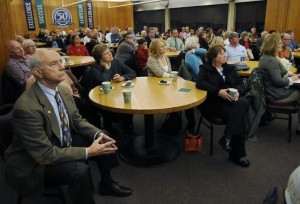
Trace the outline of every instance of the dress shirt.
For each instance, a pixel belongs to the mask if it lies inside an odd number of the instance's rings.
[[[230,44],[225,46],[226,50],[227,58],[228,61],[241,61],[241,57],[247,57],[247,52],[244,46],[243,46],[239,44],[235,47],[234,47]]]
[[[84,42],[84,46],[87,42],[90,42],[91,38],[87,35],[83,38]]]
[[[168,38],[166,44],[168,49],[169,48],[174,48],[178,51],[180,52],[184,50],[184,46],[183,42],[180,38],[176,38],[172,37],[170,38]],[[176,43],[175,41],[176,39]]]
[[[25,85],[26,84],[26,80],[32,75],[31,71],[29,67],[29,59],[25,57],[19,58],[10,57],[5,67],[5,70],[9,77],[19,84],[21,85]]]

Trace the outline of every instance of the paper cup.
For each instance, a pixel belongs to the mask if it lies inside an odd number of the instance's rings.
[[[131,101],[131,91],[129,90],[123,90],[122,93],[123,91],[123,96],[125,104],[126,103],[130,103]]]
[[[171,72],[172,82],[176,82],[177,80],[178,72],[177,71],[173,71]]]
[[[111,90],[111,82],[105,81],[107,82],[102,82],[102,88],[105,94],[106,92],[106,94],[109,93]]]
[[[69,57],[65,57],[65,63],[68,64],[70,63],[70,58]]]
[[[234,88],[230,88],[229,87],[228,92],[231,96],[235,96],[238,92],[238,90]]]

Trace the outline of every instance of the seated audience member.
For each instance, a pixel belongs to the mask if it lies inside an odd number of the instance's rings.
[[[110,32],[106,32],[105,38],[108,43],[111,43],[111,37],[112,33],[114,33],[115,32],[113,27],[111,27]]]
[[[297,50],[299,48],[298,44],[295,39],[294,37],[295,35],[293,30],[287,30],[286,34],[287,32],[290,36],[290,40],[291,39],[289,43],[289,46],[293,52],[294,51]]]
[[[128,66],[130,68],[135,71],[138,76],[140,71],[141,70],[139,70],[135,56],[135,52],[136,48],[135,44],[132,38],[132,34],[125,31],[121,34],[123,39],[121,40],[119,44],[115,55],[114,58],[122,62]]]
[[[16,35],[16,36],[15,40],[21,44],[22,46],[22,44],[25,39],[24,37],[20,35]]]
[[[249,33],[247,31],[243,31],[240,36],[239,44],[245,47],[246,51],[247,51],[247,55],[249,59],[254,59],[254,58],[251,48],[251,41],[249,39]]]
[[[190,73],[192,77],[192,81],[196,81],[197,76],[199,72],[199,66],[203,64],[201,58],[202,56],[206,54],[207,50],[202,48],[198,48],[201,46],[198,42],[198,37],[194,36],[193,36],[186,38],[185,45],[186,54],[184,60],[188,70]],[[190,135],[195,136],[195,132],[194,131],[196,123],[195,120],[194,109],[192,108],[190,109],[185,110],[185,114],[188,122],[186,129],[186,134]]]
[[[294,60],[291,48],[290,49],[289,45],[291,38],[289,34],[287,33],[283,33],[279,36],[281,36],[282,48],[281,52],[280,50],[279,52],[279,56],[280,58],[284,58],[290,61],[291,62],[295,61]]]
[[[147,32],[145,31],[141,31],[141,36],[144,40],[147,36]]]
[[[37,36],[36,37],[36,38],[41,39],[42,39],[46,36],[45,35],[44,29],[39,29],[39,32]]]
[[[10,40],[12,41],[7,42],[6,46],[7,52],[8,52],[10,57],[9,57],[8,61],[5,66],[2,76],[2,88],[3,104],[7,104],[9,103],[14,104],[21,94],[25,91],[26,85],[27,80],[29,80],[29,78],[33,78],[31,71],[29,68],[29,62],[28,58],[24,56],[24,51],[20,43],[14,40]]]
[[[85,31],[85,35],[83,39],[83,42],[85,46],[86,44],[86,43],[90,42],[91,36],[91,29],[90,28],[86,28]]]
[[[88,50],[87,50],[85,46],[80,43],[81,41],[79,36],[77,35],[72,35],[70,40],[70,44],[67,49],[67,55],[72,56],[89,56]]]
[[[150,29],[149,27],[149,32],[147,36],[146,35],[145,40],[147,41],[147,45],[149,49],[150,47],[150,43],[153,42],[151,41],[155,39],[155,30],[152,26]]]
[[[186,33],[186,29],[187,28],[183,27],[182,26],[181,31],[179,34],[179,38],[183,41],[185,40]]]
[[[238,33],[234,32],[232,32],[231,34],[230,32],[229,38],[230,44],[225,46],[226,50],[227,58],[228,61],[248,61],[249,59],[247,55],[247,51],[246,51],[245,47],[239,44],[239,38]]]
[[[263,31],[261,34],[261,38],[258,39],[256,44],[257,50],[259,54],[260,56],[261,54],[261,50],[260,50],[263,43],[264,38],[268,35],[268,32],[267,31]]]
[[[93,32],[91,35],[91,39],[89,43],[88,41],[85,45],[85,46],[88,51],[88,52],[90,56],[95,45],[99,44],[98,38],[98,34],[97,32]]]
[[[150,46],[149,51],[150,49],[150,55],[147,62],[148,72],[148,76],[165,77],[171,77],[170,72],[171,74],[172,69],[171,68],[171,64],[169,59],[166,55],[165,57],[166,50],[166,46],[165,42],[161,39],[155,39],[151,42]]]
[[[200,47],[206,49],[207,51],[209,47],[206,39],[206,32],[202,30],[203,31],[198,31],[196,32],[196,36],[198,36],[199,40]]]
[[[299,203],[300,195],[300,166],[298,166],[292,173],[289,178],[288,181],[287,186],[285,190],[285,198],[286,204],[297,204]]]
[[[166,33],[165,34],[165,38],[163,39],[167,39],[171,37],[172,37],[172,33],[173,29],[168,29]]]
[[[141,76],[148,76],[147,69],[147,62],[149,55],[149,50],[147,46],[147,43],[145,39],[141,39],[139,40],[138,41],[138,47],[135,53],[135,55],[138,61],[139,67],[141,70]]]
[[[95,87],[101,85],[105,81],[112,81],[113,83],[124,82],[124,81],[134,79],[136,76],[135,72],[122,62],[116,59],[114,60],[108,45],[102,43],[95,46],[92,52],[92,54],[96,62],[93,66],[91,66],[90,70],[86,72],[81,82],[81,84],[84,89],[83,97],[88,99],[88,93]],[[112,122],[117,118],[121,118],[123,123],[121,127],[129,133],[133,133],[133,126],[132,115],[124,114],[117,114],[107,111],[103,111],[104,123],[104,128],[110,131],[116,131],[112,126]]]
[[[211,45],[211,44],[215,36],[212,28],[207,28],[206,30],[207,42],[210,47]]]
[[[230,44],[229,38],[231,31],[225,31],[224,36],[224,43],[223,41],[224,45],[225,46]]]
[[[36,52],[36,45],[33,40],[29,39],[25,39],[22,44],[23,49],[25,53],[25,56],[30,59],[32,55]]]
[[[121,39],[120,33],[120,29],[117,27],[115,27],[110,37],[111,39],[111,43],[119,43],[119,42]]]
[[[224,131],[224,136],[219,140],[219,144],[229,153],[229,160],[243,167],[247,167],[250,165],[250,161],[246,157],[245,143],[246,129],[246,117],[249,105],[247,100],[244,96],[244,87],[241,79],[236,71],[234,66],[226,63],[227,60],[224,46],[218,44],[209,48],[206,57],[208,61],[201,66],[196,83],[196,87],[207,91],[207,99],[200,107],[201,113],[205,115],[209,118],[212,117],[217,117],[226,122],[226,127]],[[233,96],[228,93],[228,88],[234,88],[239,91]]]
[[[65,79],[64,67],[62,63],[62,58],[57,52],[45,49],[39,51],[31,57],[30,67],[37,81],[33,86],[20,97],[14,107],[13,119],[14,139],[8,148],[5,153],[6,173],[6,177],[10,185],[21,195],[27,195],[44,191],[44,187],[56,185],[68,185],[68,191],[73,204],[94,204],[93,192],[90,184],[89,175],[89,169],[87,165],[84,161],[90,158],[96,160],[101,175],[101,179],[98,190],[100,195],[128,196],[132,194],[132,190],[127,187],[121,186],[112,179],[110,171],[119,164],[114,153],[118,149],[115,145],[115,140],[106,135],[103,131],[93,126],[84,119],[79,114],[71,95],[66,88],[57,85]]]
[[[250,29],[252,30],[251,31],[249,35],[249,40],[252,42],[256,42],[258,40],[258,36],[256,30],[256,28],[254,27]]]
[[[47,37],[46,42],[46,47],[59,48],[61,48],[62,52],[66,53],[66,47],[63,41],[61,40],[63,39],[58,38],[57,35],[56,31],[51,31],[50,34],[51,35]]]
[[[262,55],[259,61],[259,68],[262,74],[264,85],[266,97],[268,101],[280,103],[286,103],[296,101],[300,101],[300,92],[296,89],[291,86],[293,82],[299,79],[298,75],[288,76],[288,73],[284,66],[281,63],[278,57],[278,53],[280,52],[282,44],[281,38],[279,34],[275,33],[267,36],[265,38],[261,49]],[[298,109],[298,127],[295,133],[300,135],[300,112]]]
[[[196,36],[192,36],[192,37],[187,38],[185,44],[185,50],[187,51],[185,57],[185,61],[186,65],[190,72],[192,76],[192,80],[195,81],[198,75],[200,66],[201,65],[203,64],[202,60],[203,56],[207,53],[207,50],[202,48],[200,48],[200,45]]]
[[[75,32],[72,31],[74,30],[69,30],[66,37],[65,41],[65,45],[66,47],[70,45],[71,41],[70,43],[71,40],[71,36],[74,34],[78,34]]]
[[[141,34],[144,30],[147,34],[148,28],[145,24],[143,27],[143,31],[142,29]]]
[[[72,56],[89,56],[89,54],[85,46],[80,43],[80,37],[77,35],[72,35],[71,39],[70,40],[70,44],[68,47],[67,51],[67,55]],[[80,66],[82,67],[77,67],[72,69],[72,73],[75,75],[77,79],[80,79],[83,74],[87,69],[87,67],[85,66]]]
[[[126,30],[127,32],[132,34],[132,39],[135,43],[136,41],[136,36],[134,32],[132,27],[128,27]]]
[[[178,37],[178,33],[177,29],[173,29],[172,32],[172,37],[168,38],[166,44],[167,48],[171,50],[169,51],[178,51],[180,52],[184,50],[184,45],[182,40]]]
[[[223,29],[219,29],[217,32],[217,34],[213,39],[210,45],[211,46],[216,44],[220,44],[225,45],[224,42],[224,31]]]

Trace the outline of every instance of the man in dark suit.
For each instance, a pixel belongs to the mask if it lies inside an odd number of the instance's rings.
[[[59,48],[63,49],[61,51],[65,53],[66,53],[66,46],[63,39],[62,39],[58,37],[57,38],[57,34],[56,31],[52,31],[51,30],[50,35],[47,39],[46,37],[46,47]]]
[[[57,52],[45,49],[42,49],[33,55],[30,64],[31,71],[37,80],[34,85],[18,99],[14,107],[12,123],[14,131],[14,135],[12,143],[5,153],[6,171],[6,176],[8,183],[22,195],[25,195],[40,192],[44,187],[56,185],[68,185],[69,189],[69,193],[73,203],[78,204],[95,204],[89,180],[88,167],[84,160],[91,158],[97,161],[98,166],[101,176],[101,181],[99,184],[99,194],[103,195],[128,196],[132,193],[131,189],[120,185],[113,181],[109,170],[119,165],[114,153],[118,149],[115,145],[115,140],[106,135],[103,131],[93,126],[84,119],[79,114],[69,90],[57,85],[65,78],[64,68],[61,57]]]

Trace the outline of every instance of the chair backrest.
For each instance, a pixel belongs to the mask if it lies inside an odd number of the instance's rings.
[[[11,143],[12,142],[13,134],[13,129],[11,123],[12,116],[12,112],[13,104],[7,104],[0,107],[0,132],[1,130],[0,139],[0,155],[4,160],[4,153],[5,151]]]
[[[182,61],[178,71],[178,76],[179,76],[186,80],[192,81],[192,76],[186,65],[184,61],[184,59],[182,59]]]
[[[1,83],[2,93],[2,104],[12,104],[16,102],[16,101],[19,97],[25,90],[25,85],[20,85],[20,84],[16,82],[8,76],[5,70],[2,73]]]
[[[179,70],[180,65],[181,67],[182,61],[183,59],[184,61],[186,53],[188,51],[184,50],[182,51],[181,51],[177,57],[175,59],[172,65],[172,70],[175,71]]]

